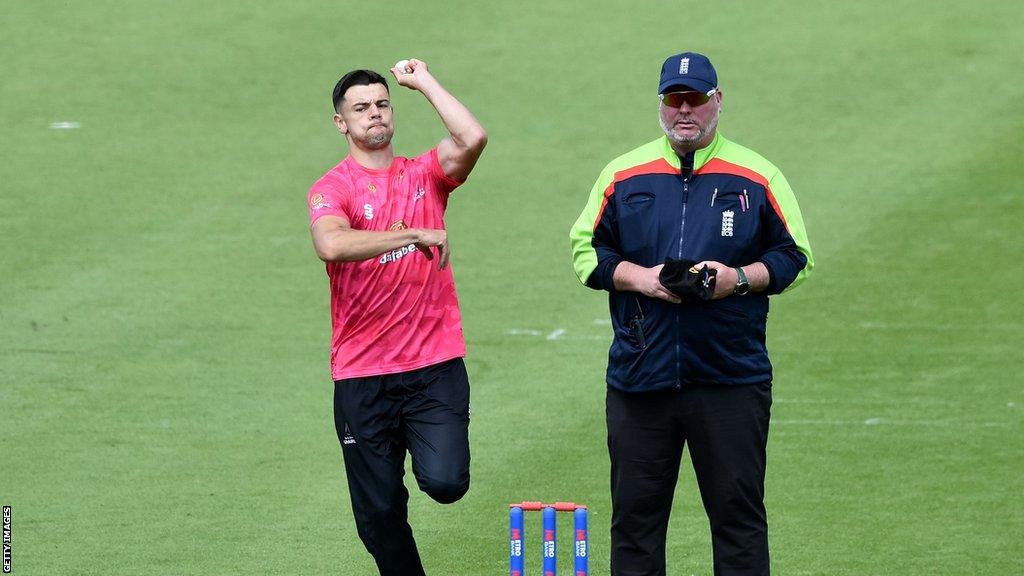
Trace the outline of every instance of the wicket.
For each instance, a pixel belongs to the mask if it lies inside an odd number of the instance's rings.
[[[524,576],[524,511],[542,511],[543,521],[543,541],[542,556],[543,576],[556,576],[557,568],[557,512],[574,512],[575,532],[575,576],[588,576],[588,510],[586,506],[568,502],[558,502],[551,504],[528,501],[510,504],[510,576]]]

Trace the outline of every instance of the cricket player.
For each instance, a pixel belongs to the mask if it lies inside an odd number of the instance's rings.
[[[467,179],[487,143],[487,134],[468,109],[444,88],[421,60],[411,59],[390,70],[398,84],[421,93],[435,109],[449,134],[435,147],[413,158],[396,156],[391,144],[395,128],[388,82],[372,70],[355,70],[344,75],[333,88],[334,124],[348,144],[348,155],[313,184],[308,195],[312,240],[316,254],[326,263],[333,330],[330,360],[334,391],[334,413],[358,534],[384,576],[415,576],[425,574],[407,516],[408,493],[403,483],[405,455],[408,450],[418,487],[440,504],[458,501],[469,488],[469,385],[464,361],[465,347],[458,301],[451,268],[444,215],[451,193]]]

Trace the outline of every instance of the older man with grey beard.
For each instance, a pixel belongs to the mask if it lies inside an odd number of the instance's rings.
[[[756,153],[724,138],[717,130],[723,96],[714,67],[706,56],[691,51],[669,57],[663,64],[659,85],[659,119],[664,135],[617,158],[605,167],[592,189],[587,205],[570,232],[574,269],[583,285],[608,292],[613,334],[606,374],[606,403],[612,491],[611,572],[614,576],[654,576],[666,574],[666,532],[683,449],[687,444],[705,509],[711,524],[715,576],[759,576],[769,574],[768,529],[763,497],[773,370],[764,344],[769,297],[799,284],[811,271],[813,260],[796,199],[780,170]]]

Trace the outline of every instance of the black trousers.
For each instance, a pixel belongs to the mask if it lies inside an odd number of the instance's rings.
[[[359,536],[376,563],[382,576],[418,576],[424,573],[407,514],[408,493],[403,482],[406,451],[412,456],[412,468],[419,488],[439,503],[451,503],[460,499],[469,488],[469,385],[464,363],[461,358],[405,373],[335,381],[334,411],[337,434],[342,447],[352,506]]]
[[[615,576],[660,576],[666,574],[666,534],[683,448],[687,443],[712,535],[714,572],[716,576],[760,576],[769,574],[767,518],[763,501],[767,443],[771,401],[771,383],[736,387],[718,386],[687,386],[680,390],[628,394],[609,387],[606,402],[609,453],[611,460],[612,515],[611,538],[611,574]]]

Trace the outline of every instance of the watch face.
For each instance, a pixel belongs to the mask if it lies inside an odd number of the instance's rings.
[[[737,283],[734,289],[734,294],[739,295],[745,295],[749,291],[750,287],[749,282],[746,276],[741,268],[735,268],[738,278]]]

